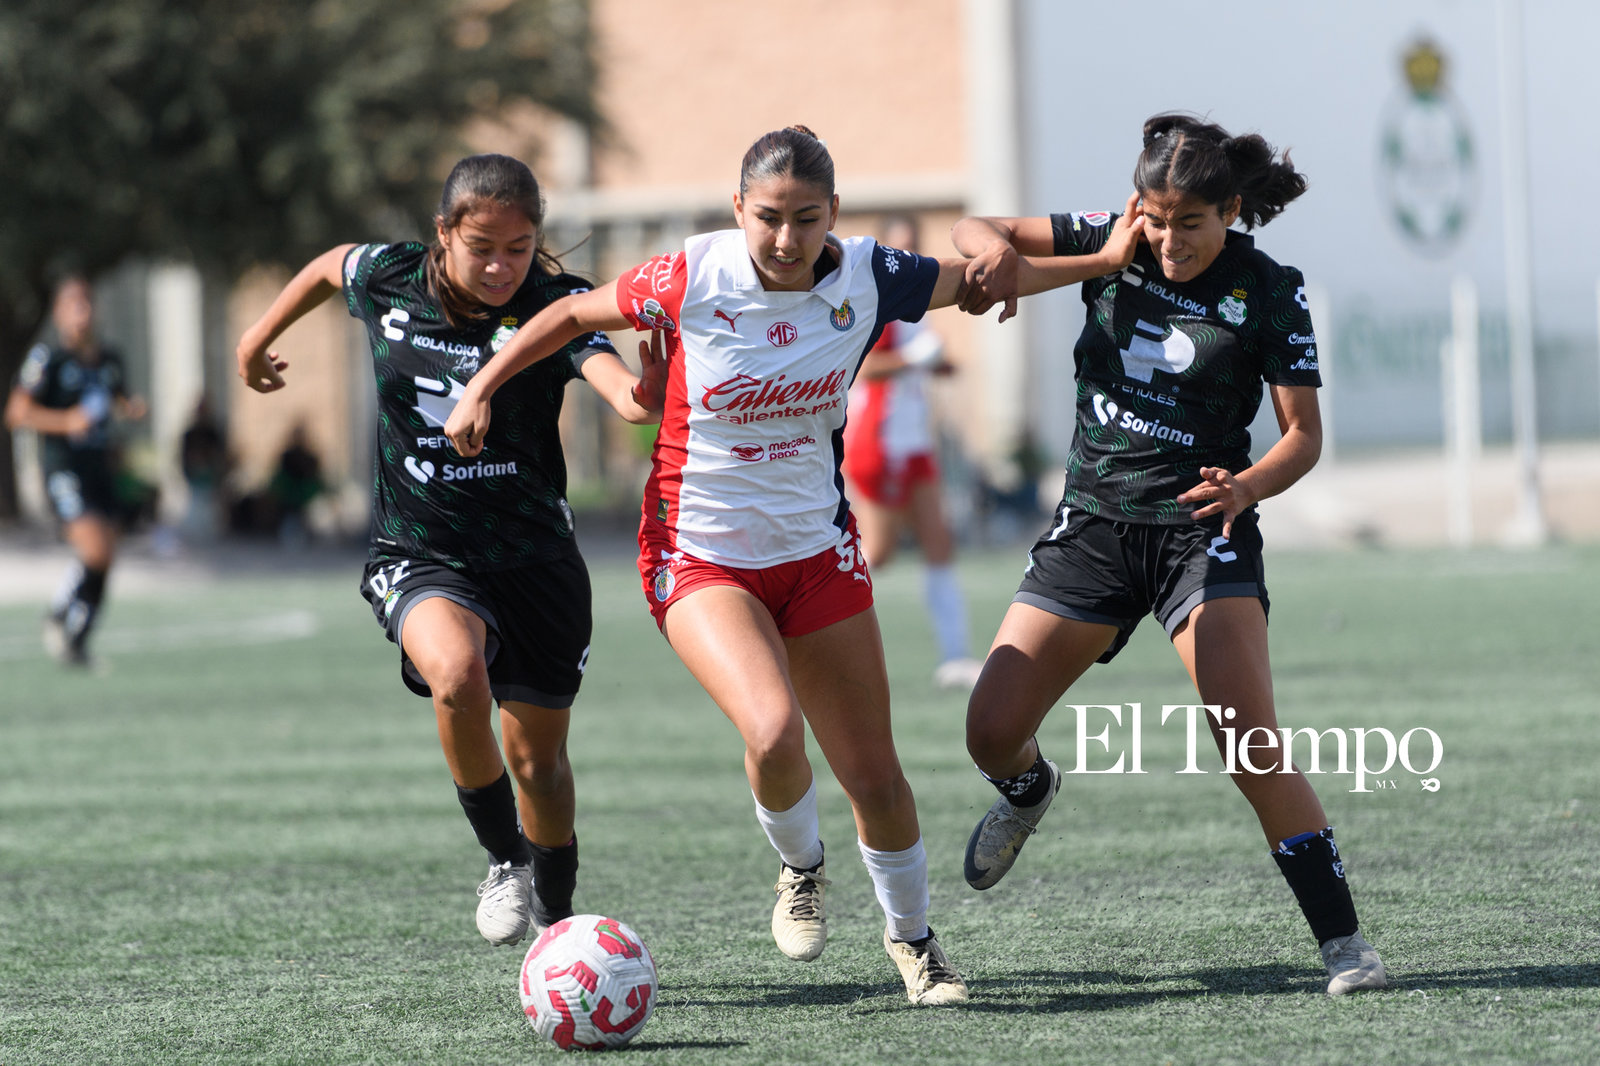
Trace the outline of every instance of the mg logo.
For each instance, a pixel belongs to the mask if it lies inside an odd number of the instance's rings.
[[[798,335],[797,330],[789,322],[779,321],[769,328],[766,334],[767,341],[776,347],[784,347],[794,342]]]

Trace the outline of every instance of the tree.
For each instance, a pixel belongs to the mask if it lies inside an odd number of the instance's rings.
[[[393,232],[399,219],[422,232],[448,164],[463,153],[462,129],[527,101],[600,130],[592,92],[595,68],[586,0],[24,0],[9,0],[0,7],[0,350],[0,387],[9,390],[25,348],[44,320],[53,278],[68,268],[93,277],[132,257],[180,258],[228,278],[259,262],[299,262],[352,235]],[[0,434],[0,520],[16,517],[9,435]]]

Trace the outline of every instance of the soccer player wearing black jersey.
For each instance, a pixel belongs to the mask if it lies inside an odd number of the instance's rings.
[[[89,665],[88,638],[98,614],[117,545],[116,504],[111,447],[111,423],[114,417],[137,419],[146,414],[144,400],[127,392],[125,368],[118,353],[102,345],[95,334],[92,291],[86,279],[73,275],[58,285],[51,311],[58,344],[37,344],[26,356],[4,410],[9,429],[31,429],[40,435],[42,472],[49,503],[77,560],[55,597],[45,621],[44,637],[47,648],[62,664],[79,667]]]
[[[1063,494],[1050,528],[1038,541],[969,703],[966,742],[976,765],[1001,795],[970,836],[964,863],[968,883],[985,890],[1004,877],[1061,785],[1060,770],[1041,755],[1034,733],[1056,700],[1094,663],[1114,657],[1145,613],[1163,624],[1204,703],[1231,717],[1208,720],[1220,748],[1228,730],[1275,741],[1250,748],[1250,771],[1230,775],[1251,806],[1319,944],[1334,995],[1387,983],[1379,956],[1360,934],[1340,852],[1311,784],[1279,751],[1267,642],[1267,599],[1255,504],[1290,487],[1313,466],[1321,449],[1317,357],[1301,274],[1266,257],[1232,222],[1253,228],[1270,220],[1305,190],[1305,179],[1259,135],[1233,137],[1220,127],[1177,113],[1148,119],[1133,182],[1139,198],[1122,217],[1097,212],[1034,218],[967,218],[951,232],[957,249],[973,257],[967,311],[1004,301],[1013,312],[1017,255],[1071,257],[1096,252],[1116,224],[1138,226],[1144,240],[1126,269],[1082,283],[1088,320],[1075,348],[1077,419]],[[1266,385],[1283,435],[1252,465],[1248,432]]]
[[[463,810],[490,858],[489,874],[478,889],[477,926],[490,943],[508,944],[571,913],[577,866],[574,781],[565,746],[571,710],[588,656],[591,622],[589,578],[575,539],[557,422],[567,381],[581,375],[627,420],[643,423],[659,420],[663,370],[650,343],[641,344],[643,381],[629,370],[602,333],[585,335],[508,383],[495,397],[496,430],[470,460],[453,451],[442,429],[467,380],[526,322],[547,305],[588,285],[562,269],[542,245],[543,202],[535,178],[523,163],[499,154],[460,160],[445,183],[431,247],[416,243],[335,246],[302,269],[237,345],[238,372],[250,387],[265,394],[283,388],[287,362],[268,347],[289,325],[342,289],[349,309],[369,330],[377,387],[377,455],[372,542],[361,590],[401,654],[402,679],[412,691],[432,698],[441,743]],[[498,701],[504,758],[490,718]]]

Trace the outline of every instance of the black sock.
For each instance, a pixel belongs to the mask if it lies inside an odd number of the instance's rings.
[[[1019,775],[1003,779],[986,778],[1014,807],[1031,807],[1043,802],[1051,795],[1051,775],[1043,757],[1040,753],[1033,766]]]
[[[83,567],[61,616],[70,646],[75,650],[82,651],[95,621],[103,598],[107,575],[107,570]]]
[[[509,773],[505,772],[492,784],[482,788],[465,788],[456,786],[459,801],[479,841],[496,865],[510,861],[514,865],[526,865],[529,861],[529,843],[522,833],[516,809],[514,793]]]
[[[1346,880],[1344,866],[1333,838],[1333,829],[1329,827],[1317,833],[1305,833],[1282,842],[1272,854],[1295,897],[1319,945],[1332,938],[1350,935],[1358,929],[1358,921]]]
[[[575,890],[578,865],[578,843],[575,835],[568,844],[557,847],[546,847],[528,841],[531,852],[534,880],[534,902],[539,924],[546,925],[573,915],[572,900]]]

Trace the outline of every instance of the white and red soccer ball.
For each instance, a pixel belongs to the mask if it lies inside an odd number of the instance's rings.
[[[528,1022],[537,1032],[564,1050],[596,1050],[622,1047],[642,1029],[655,1006],[658,984],[654,961],[640,937],[623,922],[588,913],[561,920],[549,927],[530,947],[523,961],[518,981],[521,1000]]]

